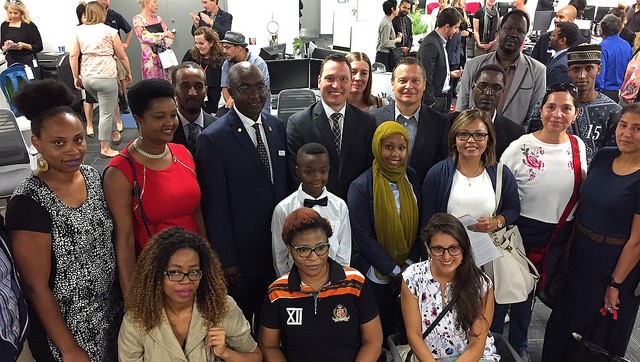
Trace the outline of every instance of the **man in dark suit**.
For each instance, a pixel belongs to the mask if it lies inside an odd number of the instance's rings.
[[[405,57],[399,61],[392,75],[392,85],[396,102],[372,111],[378,125],[385,121],[395,120],[405,127],[410,137],[410,142],[408,160],[408,165],[416,170],[420,184],[421,184],[429,169],[435,164],[448,156],[448,142],[449,122],[445,116],[421,104],[421,99],[426,86],[424,69],[417,59],[410,57]]]
[[[188,148],[192,155],[195,155],[197,137],[203,129],[210,125],[216,119],[202,110],[207,92],[206,79],[206,75],[199,65],[193,62],[183,62],[173,70],[171,78],[176,91],[178,114],[180,123],[174,134],[172,142],[181,144]]]
[[[347,194],[350,184],[354,180],[370,167],[373,161],[371,143],[376,126],[374,117],[368,113],[346,103],[352,81],[350,64],[343,54],[335,54],[326,57],[322,63],[318,82],[321,93],[322,99],[306,109],[292,115],[287,122],[287,129],[288,165],[290,176],[291,193],[300,184],[295,175],[296,157],[299,148],[306,143],[313,142],[319,143],[326,147],[329,152],[330,164],[329,180],[326,186],[329,191],[346,201]]]
[[[531,53],[531,57],[539,61],[544,65],[548,64],[551,58],[550,41],[551,32],[546,32],[541,34]],[[576,7],[572,5],[567,5],[559,10],[556,14],[554,21],[556,25],[563,22],[573,23],[576,19],[577,13]],[[579,34],[574,42],[567,45],[572,46],[587,43],[588,39]]]
[[[255,65],[248,62],[240,62],[232,67],[229,76],[230,91],[236,103],[226,114],[204,130],[198,137],[196,156],[198,178],[202,193],[202,211],[209,239],[221,260],[225,277],[229,285],[229,293],[236,301],[247,319],[254,322],[254,333],[259,325],[261,305],[268,286],[275,278],[271,253],[271,219],[274,208],[287,194],[286,135],[283,121],[265,113],[261,113],[268,91],[260,71]]]
[[[192,36],[198,27],[205,26],[211,27],[218,35],[221,41],[224,37],[226,32],[231,30],[233,17],[232,15],[219,8],[218,4],[218,0],[201,0],[204,10],[197,13],[190,13],[193,21],[191,32]]]
[[[547,83],[549,85],[561,82],[569,82],[567,59],[567,50],[576,40],[579,35],[579,30],[576,24],[569,22],[565,22],[557,24],[550,37],[550,48],[556,52],[547,65],[546,73]]]
[[[398,16],[394,17],[392,21],[393,28],[395,34],[402,33],[402,41],[396,45],[402,48],[403,55],[408,55],[413,44],[412,21],[408,14],[411,9],[411,0],[401,0],[400,3]]]
[[[517,139],[526,132],[524,127],[514,122],[496,111],[497,105],[500,97],[504,89],[506,78],[506,74],[502,67],[496,64],[486,64],[478,69],[472,87],[472,96],[474,101],[475,107],[492,114],[492,121],[496,134],[496,159],[500,159],[501,155],[511,142]],[[450,119],[452,124],[461,112],[455,112],[450,115]]]
[[[446,47],[447,42],[459,29],[462,19],[461,14],[454,8],[446,8],[439,13],[436,22],[437,28],[427,35],[423,40],[418,52],[418,58],[421,62],[426,72],[426,88],[423,98],[423,102],[429,107],[442,113],[449,113],[451,104],[451,100],[449,94],[451,78],[459,78],[462,73],[461,69],[450,71],[450,67]]]

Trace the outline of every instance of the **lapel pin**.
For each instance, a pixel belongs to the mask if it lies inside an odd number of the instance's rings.
[[[269,128],[268,128],[270,132],[272,132],[272,128],[270,125]]]
[[[238,128],[238,132],[242,132],[242,128]]]

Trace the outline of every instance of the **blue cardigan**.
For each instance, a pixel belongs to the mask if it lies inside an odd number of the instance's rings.
[[[421,227],[425,227],[433,214],[440,212],[447,212],[447,207],[453,181],[457,166],[457,162],[450,157],[441,161],[430,169],[425,178],[423,183],[421,192],[422,196]],[[507,166],[503,164],[504,168],[503,170],[502,193],[500,203],[497,213],[504,217],[507,225],[512,224],[519,217],[521,208],[516,180],[513,174]],[[496,186],[497,168],[497,163],[487,168],[487,172],[491,180],[494,190]]]
[[[375,229],[375,223],[373,211],[373,188],[372,169],[370,168],[351,183],[348,193],[348,204],[351,227],[355,243],[357,245],[358,251],[352,261],[352,266],[358,269],[365,275],[371,265],[382,274],[388,275],[393,271],[397,264],[378,242]],[[417,174],[411,167],[407,167],[407,177],[412,186],[420,210],[420,185]],[[408,258],[415,262],[421,260],[421,245],[418,232],[412,249]]]

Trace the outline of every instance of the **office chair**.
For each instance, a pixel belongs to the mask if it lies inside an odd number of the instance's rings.
[[[286,123],[291,115],[308,107],[317,101],[316,96],[314,92],[310,89],[300,88],[302,89],[289,89],[281,91],[278,96],[278,110],[277,117]]]
[[[25,142],[19,128],[14,113],[7,109],[0,109],[0,200],[10,198],[16,187],[28,176],[32,173],[30,166],[30,161]]]

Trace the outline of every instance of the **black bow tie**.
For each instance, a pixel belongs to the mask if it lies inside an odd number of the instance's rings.
[[[328,199],[329,198],[325,196],[324,198],[318,199],[317,200],[311,199],[304,199],[304,201],[303,206],[309,208],[314,208],[312,207],[316,205],[321,206],[327,206]]]

